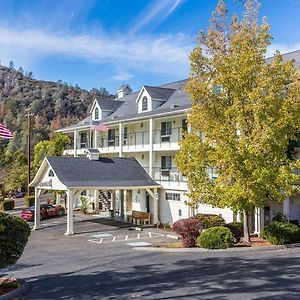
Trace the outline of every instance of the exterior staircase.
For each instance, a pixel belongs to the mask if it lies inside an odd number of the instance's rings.
[[[109,210],[111,206],[111,196],[109,192],[110,191],[104,191],[100,190],[99,193],[99,202],[100,210]]]

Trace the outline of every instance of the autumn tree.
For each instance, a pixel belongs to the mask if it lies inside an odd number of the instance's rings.
[[[254,0],[247,0],[241,20],[234,14],[229,20],[225,2],[220,0],[210,20],[210,25],[206,33],[200,32],[198,46],[190,53],[191,73],[186,90],[191,95],[192,109],[188,119],[191,129],[181,144],[181,149],[177,157],[177,166],[188,178],[189,195],[193,204],[206,203],[221,207],[229,207],[236,212],[244,212],[244,239],[249,243],[248,214],[256,207],[262,207],[270,201],[283,201],[295,191],[295,182],[299,179],[294,170],[299,167],[299,162],[288,156],[286,151],[290,141],[298,138],[300,119],[300,77],[298,72],[290,61],[284,62],[278,51],[272,60],[266,61],[265,56],[271,37],[269,32],[270,27],[264,18],[261,23],[258,19],[259,3]],[[209,171],[212,167],[216,173],[218,178],[210,178]]]

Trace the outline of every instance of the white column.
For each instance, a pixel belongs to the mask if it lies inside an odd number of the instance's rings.
[[[121,123],[119,123],[119,157],[122,157],[123,153],[123,124]]]
[[[115,216],[116,208],[116,190],[115,190],[113,191],[112,192],[112,207],[113,213]]]
[[[35,204],[34,211],[35,209],[34,220],[34,225],[33,230],[35,230],[39,229],[40,225],[40,200],[39,198],[40,194],[40,190],[37,188],[35,188]]]
[[[73,190],[68,190],[67,193],[67,230],[65,234],[66,235],[72,235],[74,234],[73,227]]]
[[[262,232],[264,225],[264,212],[263,208],[255,208],[255,233],[260,234]]]
[[[120,190],[119,198],[120,202],[120,216],[123,217],[124,217],[124,200],[125,202],[124,195],[124,190]]]
[[[150,145],[149,154],[149,174],[153,179],[153,141],[153,118],[150,118],[149,121],[149,147]]]
[[[94,190],[94,208],[96,213],[100,212],[99,211],[99,190]]]
[[[288,197],[283,203],[283,214],[286,215],[286,216],[289,222],[290,218],[290,200]]]
[[[128,191],[124,190],[124,214],[126,217],[127,213],[127,192]]]
[[[158,214],[158,191],[156,187],[154,190],[154,194],[153,205],[154,203],[153,210],[153,222],[154,224],[158,224],[159,223]]]
[[[98,136],[98,131],[96,130],[94,130],[94,148],[99,148],[98,145],[98,139],[97,134]]]
[[[78,133],[76,129],[74,132],[74,157],[78,156],[77,155],[77,151],[78,145],[77,147]]]

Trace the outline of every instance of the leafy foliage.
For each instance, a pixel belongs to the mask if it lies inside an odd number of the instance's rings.
[[[5,199],[2,201],[0,201],[0,210],[5,211],[11,210],[14,209],[15,203],[13,199]]]
[[[24,203],[26,207],[29,207],[34,206],[35,202],[35,196],[25,196],[24,199]]]
[[[206,230],[201,233],[197,240],[197,246],[200,247],[210,249],[225,249],[233,246],[235,241],[234,235],[232,233],[229,229],[223,226],[216,226],[218,227],[213,227]]]
[[[287,223],[288,221],[287,216],[279,212],[272,218],[272,222],[276,222]]]
[[[280,245],[299,242],[300,240],[300,229],[297,225],[289,223],[275,222],[275,223],[268,225],[265,226],[261,236],[266,239],[272,244],[276,245]]]
[[[221,216],[213,214],[198,214],[192,217],[195,218],[200,222],[201,226],[201,228],[206,229],[211,228],[209,227],[223,226],[225,225],[225,221]]]
[[[0,269],[5,267],[16,263],[18,259],[21,255],[27,243],[28,239],[30,235],[30,228],[28,224],[23,220],[19,217],[0,212],[0,226],[1,230],[0,239]]]
[[[181,149],[176,158],[176,163],[181,172],[188,177],[189,196],[192,200],[192,204],[205,203],[220,207],[229,207],[237,212],[250,212],[256,207],[263,207],[267,201],[283,201],[299,188],[292,184],[300,179],[294,170],[300,167],[300,163],[287,155],[287,149],[290,141],[296,140],[300,131],[300,71],[296,69],[291,61],[283,61],[282,56],[277,52],[272,60],[267,63],[265,57],[271,37],[269,32],[270,27],[264,19],[260,25],[258,19],[258,10],[259,6],[255,0],[247,0],[244,15],[240,21],[235,14],[228,22],[227,9],[223,1],[221,0],[212,16],[207,33],[200,32],[198,45],[190,55],[191,65],[191,75],[186,88],[192,99],[192,110],[188,120],[193,131],[187,133],[181,143]],[[211,178],[208,171],[213,167],[218,178]]]
[[[236,242],[239,242],[243,236],[243,224],[240,222],[233,222],[223,225],[230,230],[234,236],[236,240]]]
[[[181,242],[183,247],[187,248],[191,247],[195,247],[196,241],[202,229],[199,221],[195,218],[188,218],[186,219],[182,219],[177,221],[173,224],[172,229],[180,236]]]

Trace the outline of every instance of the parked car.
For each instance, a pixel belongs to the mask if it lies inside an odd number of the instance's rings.
[[[60,205],[55,205],[57,206],[46,204],[41,204],[40,209],[40,220],[47,218],[58,216],[63,216],[65,213],[65,208]],[[34,219],[34,213],[35,207],[33,206],[29,207],[29,208],[22,210],[21,214],[21,218],[27,221],[33,221]]]
[[[26,192],[18,192],[15,197],[18,198],[23,198],[26,194]]]

